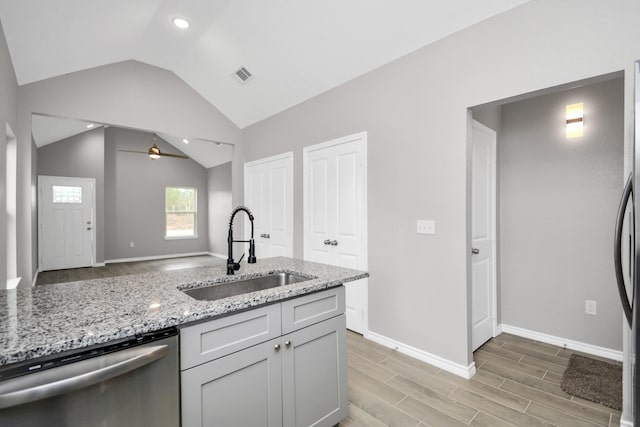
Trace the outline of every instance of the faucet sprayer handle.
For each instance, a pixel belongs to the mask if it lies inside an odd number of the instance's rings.
[[[239,262],[234,263],[233,268],[236,271],[240,269],[240,264],[245,255],[244,252],[241,257],[238,261]]]

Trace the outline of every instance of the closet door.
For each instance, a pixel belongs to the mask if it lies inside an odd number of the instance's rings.
[[[367,269],[367,256],[366,171],[366,134],[363,133],[304,148],[304,257],[308,260],[349,268],[363,270]],[[367,279],[346,284],[346,302],[347,328],[363,334],[366,323]]]
[[[293,157],[291,152],[251,162],[245,164],[245,205],[250,209],[254,216],[254,236],[256,244],[256,257],[260,259],[277,256],[293,257]],[[245,233],[248,239],[250,235],[250,223],[246,220],[245,227]]]

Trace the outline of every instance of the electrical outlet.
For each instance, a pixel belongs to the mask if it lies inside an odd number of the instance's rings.
[[[596,301],[592,300],[585,300],[585,313],[591,315],[597,315],[597,305]]]
[[[417,233],[420,234],[428,234],[432,235],[435,234],[435,221],[431,220],[417,220]]]
[[[134,242],[132,240],[130,243],[130,248],[134,248],[135,246]]]

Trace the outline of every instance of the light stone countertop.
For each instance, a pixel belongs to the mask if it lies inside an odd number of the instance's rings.
[[[0,291],[0,366],[92,345],[239,311],[333,287],[369,276],[365,272],[288,258],[278,257],[260,260],[255,264],[245,264],[232,276],[226,276],[226,265],[131,275],[22,288]],[[192,288],[257,276],[281,270],[317,278],[306,281],[212,301],[197,301],[177,288]]]

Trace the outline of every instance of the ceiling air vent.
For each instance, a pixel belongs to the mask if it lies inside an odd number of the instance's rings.
[[[235,71],[233,75],[238,82],[242,84],[246,83],[246,82],[252,78],[252,74],[243,66],[244,67],[240,67],[237,71]]]

